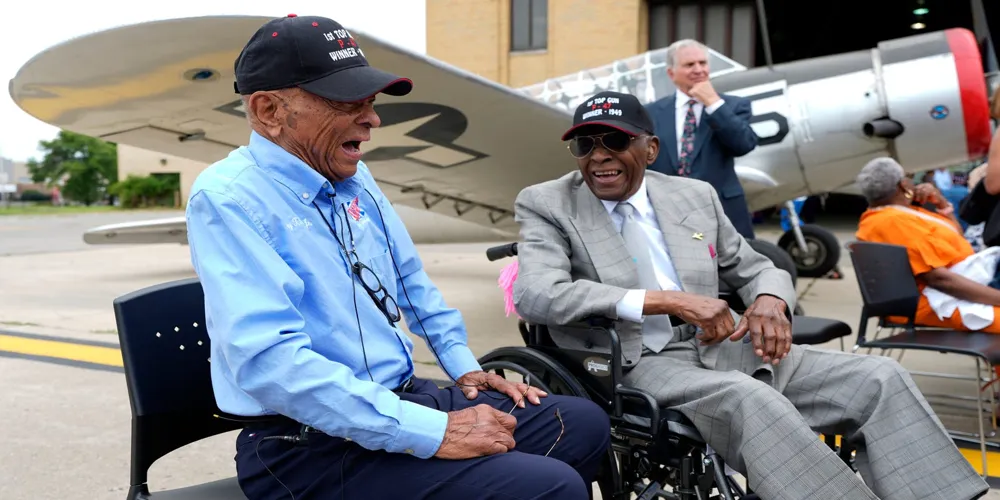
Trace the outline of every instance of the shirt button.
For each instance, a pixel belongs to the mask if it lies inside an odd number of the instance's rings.
[[[309,198],[309,194],[307,193],[302,193],[302,197],[305,199]]]
[[[414,452],[414,450],[410,449],[405,449],[404,452],[412,455]]]

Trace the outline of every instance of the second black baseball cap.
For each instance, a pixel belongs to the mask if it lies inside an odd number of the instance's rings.
[[[235,91],[239,94],[250,94],[257,91],[298,87],[327,99],[343,102],[353,102],[365,99],[380,92],[396,96],[407,95],[412,89],[412,81],[370,66],[363,52],[352,35],[340,24],[330,18],[290,15],[269,21],[256,31],[242,50],[235,63]]]
[[[640,135],[644,133],[654,134],[654,126],[650,117],[645,108],[634,95],[611,91],[604,91],[594,95],[583,102],[576,108],[572,127],[563,134],[562,140],[567,140],[573,137],[576,131],[582,127],[596,125],[602,125],[620,130],[633,136]]]

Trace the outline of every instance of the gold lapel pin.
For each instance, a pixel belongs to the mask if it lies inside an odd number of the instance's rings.
[[[703,237],[703,233],[699,232],[695,232],[697,233],[693,233],[692,237],[693,239],[702,240],[704,236]]]

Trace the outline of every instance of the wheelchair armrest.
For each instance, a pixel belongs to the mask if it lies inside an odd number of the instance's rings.
[[[659,431],[660,417],[659,407],[651,394],[643,390],[627,387],[617,383],[614,387],[614,394],[615,398],[614,405],[614,413],[616,418],[621,418],[623,414],[622,401],[623,397],[638,400],[643,402],[647,405],[647,409],[650,421],[650,432],[651,436],[657,436]]]
[[[614,326],[614,321],[604,317],[592,316],[582,320],[593,330],[603,330],[608,336],[611,349],[611,366],[612,388],[617,387],[620,383],[623,376],[622,368],[621,364],[622,352],[620,339]],[[620,404],[614,404],[619,411],[615,416],[621,416],[620,409]]]
[[[613,413],[616,418],[621,418],[623,414],[623,399],[627,398],[637,400],[646,404],[651,423],[650,431],[653,436],[657,435],[660,422],[658,405],[652,395],[645,391],[627,387],[622,384],[623,375],[622,362],[622,351],[620,339],[614,326],[614,322],[607,317],[587,317],[584,321],[592,328],[602,330],[608,335],[611,348],[611,385],[613,393]]]
[[[609,329],[613,328],[614,321],[608,318],[600,316],[592,316],[584,319],[583,321],[589,325],[589,326]]]

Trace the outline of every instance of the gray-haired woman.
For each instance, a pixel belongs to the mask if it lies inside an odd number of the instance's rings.
[[[1000,255],[1000,247],[976,253],[964,236],[950,202],[931,184],[914,185],[898,163],[890,158],[878,158],[869,162],[857,177],[857,182],[871,207],[862,215],[856,235],[858,240],[906,246],[910,265],[921,293],[914,322],[922,326],[938,326],[958,330],[970,330],[1000,333],[1000,290],[988,286],[994,275]],[[926,203],[936,207],[936,212],[922,208]]]

